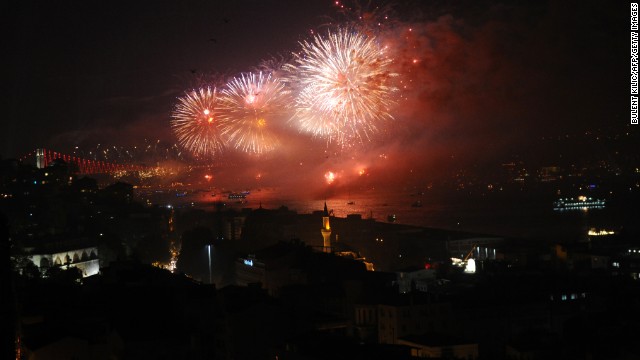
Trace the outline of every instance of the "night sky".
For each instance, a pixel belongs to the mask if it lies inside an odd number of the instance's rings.
[[[531,139],[601,127],[624,128],[628,123],[629,9],[626,3],[607,1],[422,1],[370,2],[390,5],[389,37],[411,26],[418,35],[410,42],[400,43],[398,57],[408,54],[420,60],[411,70],[414,83],[405,103],[395,111],[394,128],[374,142],[332,161],[332,166],[354,162],[373,166],[382,153],[393,160],[391,168],[429,172],[452,160],[473,163],[503,161],[515,152],[527,152]],[[18,157],[40,146],[64,151],[78,145],[87,147],[93,144],[136,145],[150,138],[175,143],[168,121],[178,96],[209,79],[226,79],[252,69],[270,57],[288,57],[313,31],[322,33],[326,25],[348,20],[331,1],[241,1],[150,1],[122,2],[16,1],[2,7],[2,17],[9,30],[4,33],[7,76],[3,81],[6,91],[0,154],[4,157]],[[271,155],[278,163],[297,164],[322,158],[327,144],[288,133],[287,145],[294,149]]]

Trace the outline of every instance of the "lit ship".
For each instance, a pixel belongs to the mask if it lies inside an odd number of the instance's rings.
[[[615,231],[611,230],[604,229],[590,228],[588,231],[587,235],[590,236],[604,236],[615,235],[616,233]]]
[[[246,198],[246,192],[241,192],[243,193],[231,193],[228,195],[228,199],[242,199]]]
[[[579,196],[577,199],[573,198],[561,198],[554,202],[554,210],[558,211],[573,210],[603,209],[605,206],[605,200],[599,199],[594,199],[590,197],[583,196]]]

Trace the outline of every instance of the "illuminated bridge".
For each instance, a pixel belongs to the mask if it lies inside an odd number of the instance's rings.
[[[103,174],[124,171],[142,171],[151,169],[147,166],[130,164],[118,164],[116,163],[82,158],[74,155],[69,155],[43,148],[35,150],[35,154],[36,166],[39,168],[44,168],[55,162],[57,160],[62,160],[70,166],[72,171],[79,174]],[[33,156],[33,152],[23,157],[23,159]]]

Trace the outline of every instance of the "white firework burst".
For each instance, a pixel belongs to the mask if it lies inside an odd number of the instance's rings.
[[[222,125],[218,118],[219,113],[217,92],[215,88],[208,87],[196,90],[186,93],[183,97],[179,98],[172,114],[171,126],[181,145],[198,157],[207,157],[214,156],[222,152],[225,146],[225,142],[222,136]]]
[[[302,51],[294,54],[294,63],[285,67],[291,75],[287,80],[298,90],[295,102],[295,113],[292,120],[300,131],[346,146],[371,140],[371,136],[379,131],[384,123],[393,119],[390,111],[395,103],[393,93],[397,90],[392,84],[392,78],[398,75],[391,70],[392,60],[387,54],[386,48],[380,45],[375,37],[369,37],[349,29],[340,29],[336,32],[329,32],[326,37],[317,36],[310,42],[301,42]]]

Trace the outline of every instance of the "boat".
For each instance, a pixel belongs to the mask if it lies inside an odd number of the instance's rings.
[[[415,201],[414,204],[413,202],[411,206],[414,207],[422,207],[422,202],[419,200]]]
[[[244,193],[229,193],[228,198],[229,199],[245,199],[247,194],[243,192]]]
[[[348,193],[347,200],[348,198],[347,205],[353,205],[356,203],[352,200],[350,200],[350,190]]]
[[[606,204],[605,200],[601,199],[596,199],[589,197],[584,196],[580,196],[577,198],[561,198],[555,201],[554,202],[554,210],[557,211],[578,210],[599,209],[603,209]]]
[[[396,215],[394,214],[389,214],[387,218],[387,221],[392,223],[396,221]]]

